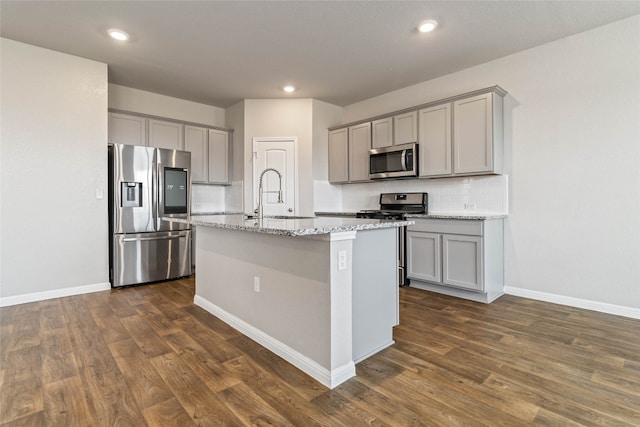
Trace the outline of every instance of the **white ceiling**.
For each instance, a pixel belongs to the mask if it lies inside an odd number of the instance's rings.
[[[640,1],[287,1],[2,1],[0,5],[0,33],[3,37],[95,60],[109,64],[109,82],[117,84],[225,108],[242,99],[299,97],[314,98],[342,106],[447,74],[640,13]],[[116,43],[105,34],[110,27],[122,28],[133,37],[128,43]],[[414,28],[423,19],[436,19],[440,25],[432,34],[418,34]],[[293,95],[284,94],[280,88],[285,84],[294,84],[300,89]]]

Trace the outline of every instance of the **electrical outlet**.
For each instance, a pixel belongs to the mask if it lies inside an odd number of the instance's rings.
[[[257,293],[261,292],[260,291],[260,278],[256,276],[254,278],[254,291]]]
[[[464,209],[467,210],[475,210],[476,206],[474,202],[473,204],[472,202],[470,203],[465,203],[464,205]]]
[[[347,252],[343,250],[338,252],[338,270],[341,271],[345,270],[347,267],[346,268],[347,260]]]

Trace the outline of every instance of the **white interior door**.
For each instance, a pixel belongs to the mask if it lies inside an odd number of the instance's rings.
[[[296,204],[297,196],[296,138],[253,138],[254,147],[253,170],[253,209],[257,208],[258,200],[259,179],[262,172],[268,168],[274,168],[282,174],[282,193],[283,203],[277,203],[279,186],[279,179],[277,174],[272,171],[266,172],[263,177],[263,215],[296,215],[297,208]]]

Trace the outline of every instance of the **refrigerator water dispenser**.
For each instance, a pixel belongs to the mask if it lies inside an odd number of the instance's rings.
[[[121,182],[121,207],[142,207],[142,183],[136,182]]]

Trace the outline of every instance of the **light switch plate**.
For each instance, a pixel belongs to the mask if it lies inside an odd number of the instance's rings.
[[[104,192],[102,188],[97,188],[96,191],[96,199],[100,199],[99,200],[104,198]]]

